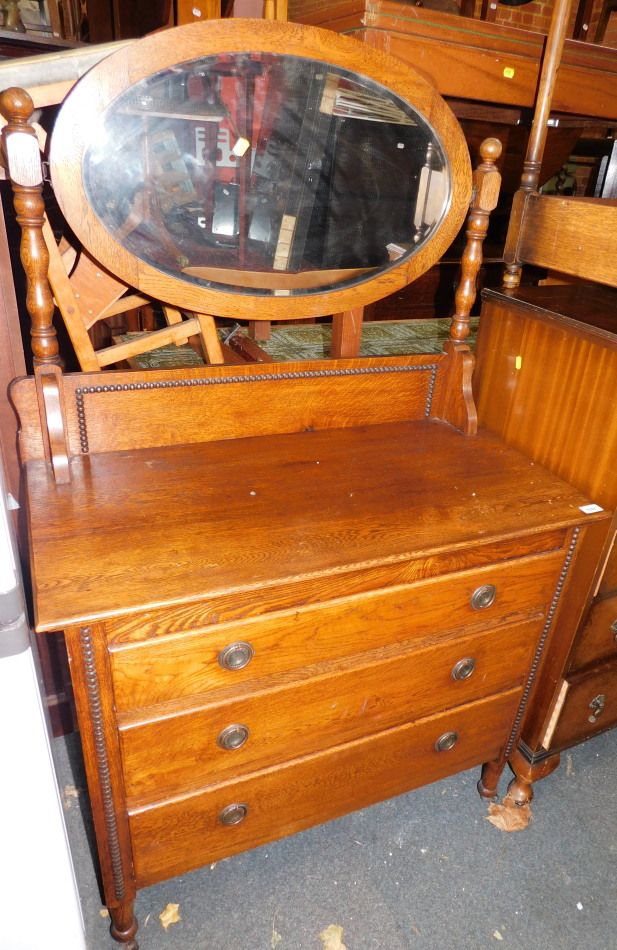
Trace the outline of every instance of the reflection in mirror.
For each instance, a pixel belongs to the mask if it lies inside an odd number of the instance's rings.
[[[366,280],[411,256],[433,235],[448,207],[451,176],[441,143],[427,121],[403,99],[371,80],[328,64],[298,57],[258,53],[231,53],[191,61],[158,73],[132,86],[106,108],[83,162],[84,186],[94,212],[115,240],[141,260],[173,276],[216,289],[264,295],[314,293]]]

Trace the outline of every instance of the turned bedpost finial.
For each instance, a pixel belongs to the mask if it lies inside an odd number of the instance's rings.
[[[20,254],[27,280],[26,305],[31,318],[31,338],[35,365],[60,364],[56,333],[53,323],[54,303],[48,281],[49,256],[42,230],[45,220],[45,209],[43,197],[43,179],[39,147],[36,133],[30,122],[34,109],[32,98],[25,90],[13,87],[0,93],[0,112],[7,122],[2,132],[2,146],[5,163],[11,180],[17,221],[21,228]]]
[[[480,146],[480,163],[473,174],[473,189],[466,231],[467,243],[461,259],[461,277],[455,296],[455,310],[450,329],[450,341],[455,344],[464,344],[469,334],[469,316],[476,297],[478,276],[482,260],[482,245],[487,232],[490,213],[497,205],[501,181],[501,177],[495,165],[502,152],[502,145],[497,138],[487,138]]]

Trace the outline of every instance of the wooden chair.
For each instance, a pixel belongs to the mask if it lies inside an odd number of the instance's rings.
[[[10,112],[15,119],[3,129],[3,141],[6,163],[13,186],[18,221],[22,226],[32,220],[30,216],[34,211],[38,232],[36,247],[25,231],[23,235],[21,256],[27,276],[32,275],[32,268],[42,264],[47,270],[49,289],[40,290],[42,304],[49,324],[44,331],[35,329],[33,333],[33,349],[35,364],[45,359],[47,348],[55,333],[51,320],[55,301],[62,316],[81,368],[85,371],[96,371],[171,343],[180,344],[195,336],[200,340],[206,360],[212,363],[224,362],[213,318],[209,315],[194,312],[185,320],[178,308],[165,305],[164,311],[168,326],[132,340],[95,350],[88,332],[97,322],[149,302],[151,298],[140,294],[127,295],[128,285],[111,274],[85,249],[78,251],[70,245],[65,245],[61,252],[46,214],[41,194],[43,179],[38,136],[29,121],[33,111],[33,104],[28,92],[9,90],[0,97],[0,112],[7,119]],[[36,189],[37,198],[24,191],[24,183]]]
[[[95,350],[88,332],[95,324],[152,302],[150,298],[141,294],[126,293],[130,289],[106,270],[83,247],[79,252],[69,245],[62,254],[50,225],[47,220],[43,226],[43,235],[49,256],[49,282],[57,305],[66,327],[82,371],[98,370],[125,361],[133,361],[141,355],[171,344],[179,346],[195,336],[200,343],[204,361],[212,364],[225,362],[213,317],[199,313],[185,318],[178,308],[167,305],[161,305],[167,326],[159,330],[144,333],[125,342],[121,342]]]

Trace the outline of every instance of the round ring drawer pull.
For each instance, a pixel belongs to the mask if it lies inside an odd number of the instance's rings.
[[[248,812],[248,805],[241,803],[234,803],[225,807],[219,815],[219,822],[225,826],[233,826],[239,824],[245,819]]]
[[[240,641],[229,644],[221,651],[218,658],[218,662],[222,668],[233,671],[246,667],[251,660],[254,654],[254,648],[247,642]]]
[[[467,679],[474,673],[476,666],[476,660],[471,657],[467,657],[457,662],[454,667],[451,674],[453,679],[459,681]]]
[[[487,584],[479,587],[472,594],[470,602],[473,609],[478,610],[491,606],[495,599],[497,592],[495,586],[491,584]]]
[[[458,739],[458,734],[455,732],[446,732],[436,741],[435,746],[436,751],[447,751],[453,748]]]
[[[236,750],[243,746],[249,736],[249,729],[245,725],[239,724],[234,724],[228,726],[222,730],[217,740],[218,746],[225,750]]]

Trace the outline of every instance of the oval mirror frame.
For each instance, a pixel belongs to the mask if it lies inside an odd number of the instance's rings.
[[[99,263],[127,284],[149,296],[186,309],[219,316],[256,320],[297,319],[322,316],[361,307],[399,290],[423,274],[440,259],[458,233],[468,211],[473,183],[467,145],[458,121],[430,81],[399,60],[348,37],[300,24],[238,18],[199,22],[152,35],[119,50],[92,68],[71,91],[60,111],[53,131],[50,155],[51,177],[57,201],[77,237]],[[434,129],[450,167],[450,202],[433,234],[412,256],[355,285],[297,296],[268,296],[243,292],[238,294],[192,283],[142,261],[111,236],[88,202],[82,175],[82,161],[105,110],[120,95],[136,83],[170,67],[203,57],[232,52],[286,54],[329,64],[369,78],[399,96]]]

